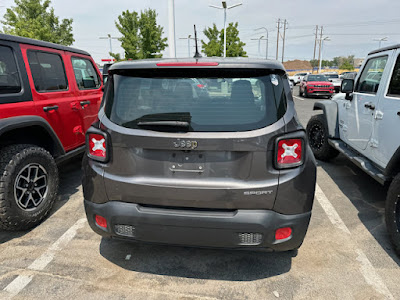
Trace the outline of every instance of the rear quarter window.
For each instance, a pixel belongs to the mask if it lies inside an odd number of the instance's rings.
[[[286,111],[286,99],[282,77],[278,74],[269,74],[264,70],[225,70],[221,69],[211,70],[165,70],[153,71],[136,70],[113,75],[106,97],[106,113],[110,120],[119,125],[130,128],[143,129],[139,122],[176,118],[189,118],[190,124],[189,131],[244,131],[253,130],[265,127],[274,123],[282,117]]]

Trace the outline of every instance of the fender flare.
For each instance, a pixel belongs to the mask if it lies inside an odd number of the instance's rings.
[[[396,175],[400,173],[400,146],[395,152],[394,154],[388,163],[383,173],[391,179],[395,177]]]
[[[2,119],[0,119],[0,139],[3,134],[15,129],[18,129],[30,126],[38,126],[42,128],[47,132],[51,139],[54,143],[55,156],[65,155],[65,151],[63,146],[57,135],[54,131],[50,125],[44,118],[37,116],[19,116],[17,117],[13,117]]]
[[[313,111],[314,110],[322,110],[325,117],[328,128],[328,134],[329,138],[338,139],[340,138],[339,132],[338,115],[338,109],[337,104],[335,101],[329,100],[325,100],[321,101],[318,101],[314,103]]]

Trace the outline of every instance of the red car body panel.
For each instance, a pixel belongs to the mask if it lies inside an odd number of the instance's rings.
[[[307,91],[308,94],[317,94],[321,93],[321,94],[325,93],[326,95],[335,93],[334,92],[334,87],[332,83],[331,82],[323,81],[310,81],[306,82],[302,81],[300,88],[303,92]]]
[[[98,89],[83,90],[79,90],[77,85],[71,60],[71,56],[82,57],[91,61],[100,79],[102,78],[100,73],[93,59],[89,56],[60,50],[21,43],[20,46],[25,67],[25,70],[18,70],[22,73],[27,73],[30,87],[24,86],[25,89],[30,88],[32,95],[32,99],[25,99],[31,101],[27,101],[12,103],[5,103],[1,104],[0,119],[22,116],[40,116],[48,122],[58,137],[66,152],[74,149],[85,144],[85,132],[96,119],[102,96],[102,83]],[[68,89],[64,91],[47,92],[40,92],[36,91],[34,82],[28,60],[27,53],[30,50],[40,51],[58,54],[62,59],[68,84]],[[43,107],[58,106],[58,109],[45,112]],[[80,101],[90,101],[90,104],[81,105]]]

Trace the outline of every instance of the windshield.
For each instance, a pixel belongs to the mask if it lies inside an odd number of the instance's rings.
[[[241,77],[235,76],[235,71],[231,70],[224,72],[218,70],[220,77],[193,77],[173,76],[154,77],[114,75],[109,79],[112,86],[106,100],[106,113],[112,122],[125,127],[165,131],[165,127],[177,127],[176,130],[195,131],[242,131],[258,129],[272,124],[282,117],[286,110],[286,100],[282,77],[275,74],[261,75],[256,73],[252,76],[247,72],[241,71]],[[182,122],[187,123],[188,126],[182,126]],[[170,69],[170,76],[175,71]],[[216,73],[211,71],[207,73]]]
[[[308,77],[308,81],[328,81],[327,77],[323,75],[311,75]]]

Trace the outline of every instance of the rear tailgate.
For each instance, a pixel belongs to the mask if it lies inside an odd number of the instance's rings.
[[[107,130],[112,141],[112,158],[105,168],[104,178],[108,199],[141,204],[182,207],[189,207],[219,209],[230,209],[249,208],[272,209],[275,200],[279,176],[279,172],[273,168],[273,139],[278,133],[283,133],[284,125],[283,119],[266,128],[249,133],[224,133],[223,137],[218,133],[187,133],[183,134],[146,131],[123,128],[113,124],[104,117],[103,122],[106,127],[114,129]],[[194,149],[181,150],[175,147],[179,142],[193,145],[193,141],[198,146]]]

